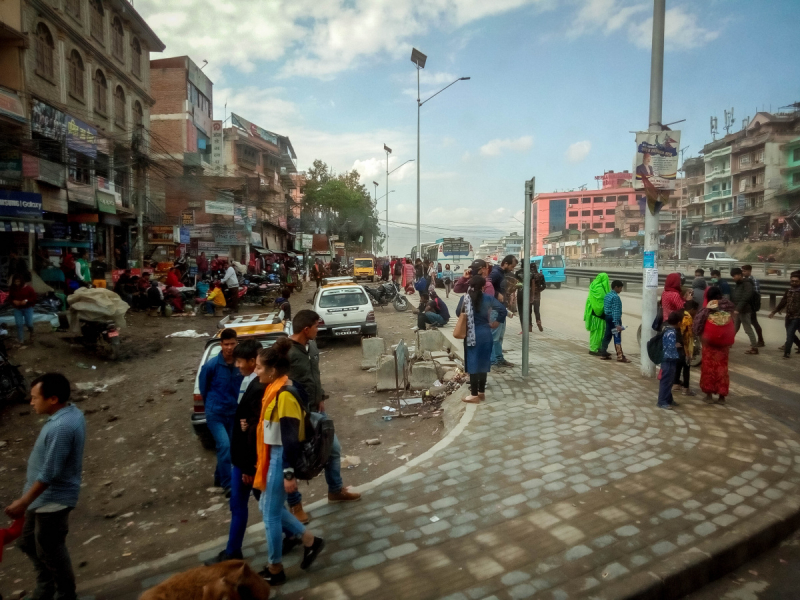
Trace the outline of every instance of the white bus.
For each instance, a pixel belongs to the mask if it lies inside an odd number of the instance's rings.
[[[470,266],[474,259],[474,253],[472,245],[467,241],[462,238],[443,238],[430,245],[422,245],[423,251],[423,257],[428,259],[437,268],[437,285],[441,287],[444,284],[441,282],[442,274],[448,264],[456,279],[461,277],[466,269]]]

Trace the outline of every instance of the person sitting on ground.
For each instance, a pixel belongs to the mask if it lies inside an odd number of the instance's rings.
[[[150,282],[150,287],[147,292],[147,296],[148,308],[153,309],[162,309],[164,305],[164,298],[163,293],[159,286],[158,282],[154,280]]]
[[[435,300],[429,299],[424,308],[418,313],[417,330],[426,330],[429,325],[431,329],[435,329],[444,325],[445,325],[445,320],[438,312]]]
[[[133,295],[135,288],[133,284],[130,269],[126,269],[119,277],[114,285],[113,291],[119,295],[121,299],[131,306],[133,306]]]
[[[212,317],[215,313],[215,307],[225,308],[226,304],[226,300],[219,281],[213,281],[209,289],[209,292],[206,298],[205,305],[206,314]]]

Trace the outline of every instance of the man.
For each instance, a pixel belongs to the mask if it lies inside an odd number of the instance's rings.
[[[134,307],[143,310],[147,310],[148,304],[147,294],[151,286],[151,273],[148,271],[144,271],[138,279],[136,283],[136,291],[134,299]]]
[[[530,316],[529,327],[529,331],[533,330],[534,317],[539,331],[543,331],[540,312],[541,294],[546,288],[546,282],[543,274],[539,272],[536,263],[531,262],[530,287],[530,305],[528,308]],[[516,294],[518,312],[520,316],[522,320],[523,300],[523,291],[520,286]],[[517,279],[522,283],[524,276],[524,272],[520,269],[517,273]]]
[[[381,269],[381,278],[384,282],[388,282],[390,274],[390,267],[388,259],[383,262]]]
[[[695,270],[695,277],[692,284],[692,298],[699,306],[703,305],[705,291],[708,285],[704,277],[704,270],[700,268]]]
[[[754,289],[752,282],[744,278],[743,273],[741,268],[732,268],[730,273],[735,283],[735,286],[732,292],[731,299],[735,306],[734,319],[736,332],[738,333],[740,326],[744,325],[744,329],[750,340],[751,348],[744,354],[755,355],[759,353],[757,346],[757,339],[752,327],[752,320]]]
[[[317,289],[321,287],[321,283],[323,276],[323,268],[319,259],[314,262],[312,269],[312,276],[316,284]]]
[[[752,324],[757,336],[758,343],[757,344],[758,347],[764,347],[763,330],[758,322],[757,315],[761,307],[761,298],[759,282],[752,275],[752,266],[748,264],[741,267],[744,278],[748,280],[752,283],[754,290],[752,320]]]
[[[621,321],[622,309],[622,304],[620,294],[624,287],[623,281],[615,280],[611,284],[611,291],[606,294],[604,298],[604,306],[603,310],[606,321],[606,329],[599,354],[603,360],[610,360],[611,356],[607,350],[609,344],[613,336],[617,358],[617,362],[624,363],[630,363],[631,361],[625,357],[621,344],[621,333],[623,329]]]
[[[220,335],[221,352],[203,365],[199,377],[200,394],[204,402],[205,408],[206,423],[215,441],[217,462],[214,478],[215,485],[223,488],[227,497],[231,496],[231,456],[230,445],[237,407],[237,400],[243,377],[235,365],[234,350],[237,344],[237,335],[235,330],[226,327]]]
[[[475,259],[471,265],[464,271],[464,275],[454,283],[453,291],[457,293],[466,293],[469,288],[469,282],[472,277],[477,275],[483,277],[486,281],[483,293],[495,296],[495,290],[489,277],[489,267],[487,262],[481,259]]]
[[[449,310],[445,303],[438,297],[435,291],[430,291],[430,297],[423,310],[420,310],[417,323],[417,330],[425,330],[429,324],[433,327],[441,327],[445,325],[449,322],[450,315]]]
[[[257,429],[261,408],[261,403],[266,386],[259,381],[255,371],[257,357],[262,345],[254,340],[246,340],[236,346],[233,353],[236,367],[243,377],[238,394],[238,405],[236,410],[231,440],[231,488],[230,509],[232,514],[227,545],[218,555],[205,563],[207,566],[228,560],[242,559],[242,544],[248,521],[248,503],[251,492],[258,501],[261,492],[253,488],[253,480],[256,473],[257,457]]]
[[[230,262],[220,283],[227,285],[227,301],[232,313],[238,313],[239,293],[239,283],[236,271]]]
[[[418,258],[415,261],[414,268],[415,276],[414,274],[415,279],[415,283],[424,277],[425,273],[425,270],[422,259]]]
[[[202,280],[208,272],[209,266],[209,262],[206,257],[205,252],[201,252],[197,259],[196,259],[198,275],[198,279]]]
[[[730,286],[726,280],[722,279],[721,272],[717,269],[713,269],[710,271],[711,277],[710,287],[719,287],[721,290],[724,298],[729,299],[731,298],[731,290]]]
[[[211,262],[211,270],[215,277],[217,272],[222,270],[223,266],[223,261],[220,259],[218,254],[215,254]]]
[[[508,255],[502,260],[500,265],[495,265],[492,269],[489,275],[494,292],[495,297],[501,302],[506,305],[508,304],[508,295],[506,291],[506,278],[514,269],[518,261],[514,255]],[[504,359],[502,347],[506,325],[504,321],[496,328],[492,330],[493,344],[491,359],[492,366],[500,368],[507,367],[512,367],[515,365]],[[493,314],[490,321],[495,321],[497,315]]]
[[[294,333],[291,337],[293,344],[289,353],[290,367],[288,375],[303,397],[301,400],[308,412],[325,413],[325,402],[328,397],[322,387],[319,366],[319,353],[315,340],[317,336],[320,317],[315,311],[305,309],[298,312],[292,322]],[[325,467],[325,478],[328,485],[328,503],[336,503],[360,500],[361,494],[350,491],[344,487],[340,473],[341,447],[337,437],[335,436],[330,458]],[[311,518],[302,508],[302,495],[298,491],[288,494],[288,502],[291,513],[302,523],[307,524]]]
[[[785,248],[789,246],[792,231],[788,223],[785,223],[782,236],[783,240],[783,247]]]
[[[651,156],[648,152],[643,154],[642,164],[637,166],[636,171],[637,179],[641,180],[643,175],[651,178],[654,174],[653,169],[651,165]]]
[[[91,276],[89,263],[87,258],[88,254],[84,248],[79,251],[79,257],[76,262],[75,271],[78,281],[83,285],[87,287],[90,282]]]
[[[37,586],[31,598],[42,599],[76,600],[77,596],[74,574],[65,541],[68,530],[68,515],[77,504],[82,480],[82,464],[86,432],[84,416],[78,408],[69,403],[70,383],[61,373],[47,373],[32,381],[30,403],[37,414],[48,416],[37,439],[27,464],[27,478],[23,495],[4,510],[10,519],[26,518],[18,546],[32,561],[36,572]]]
[[[784,359],[789,359],[793,342],[797,347],[797,352],[800,353],[800,338],[798,338],[797,333],[800,329],[800,271],[793,271],[790,277],[790,289],[786,291],[780,302],[773,311],[769,314],[769,318],[773,318],[777,312],[778,313],[785,309],[786,313],[785,325],[786,329],[786,341],[783,348],[784,354]]]
[[[119,277],[112,290],[119,295],[129,306],[133,306],[133,294],[135,289],[132,283],[131,269],[126,269]]]
[[[393,263],[393,280],[396,287],[400,286],[402,280],[403,268],[403,261],[400,259],[396,259]]]

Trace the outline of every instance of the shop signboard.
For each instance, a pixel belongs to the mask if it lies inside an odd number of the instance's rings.
[[[239,225],[246,225],[244,224],[254,225],[256,221],[256,207],[246,207],[242,205],[234,205],[234,224]]]
[[[190,244],[190,231],[188,227],[183,227],[179,227],[179,239],[181,244]]]
[[[67,180],[68,200],[96,208],[95,191],[92,186]]]
[[[245,231],[233,228],[218,228],[214,230],[214,240],[216,244],[222,246],[245,245],[246,241]]]
[[[208,214],[216,214],[230,216],[234,216],[234,206],[233,202],[225,200],[205,200],[205,212]]]
[[[211,224],[201,224],[203,225],[185,226],[188,229],[191,239],[203,240],[208,241],[213,241],[214,238]]]
[[[32,102],[31,127],[32,131],[49,138],[59,141],[64,141],[66,137],[66,115],[53,107],[33,99]]]
[[[185,210],[181,212],[181,226],[186,227],[190,227],[195,225],[195,210]]]
[[[110,214],[116,214],[116,201],[113,194],[98,189],[96,193],[98,211]]]
[[[93,127],[78,119],[70,115],[66,115],[66,144],[68,148],[81,153],[95,159],[97,156],[97,130]]]
[[[252,136],[257,137],[278,147],[278,139],[277,135],[262,128],[250,122],[234,113],[231,113],[231,124],[242,129]]]
[[[38,186],[39,192],[42,196],[42,207],[43,211],[64,214],[68,214],[68,207],[67,190],[60,188],[55,188],[48,186]]]
[[[304,249],[309,250],[312,248],[313,244],[313,234],[301,234],[303,247]]]
[[[223,126],[222,121],[213,121],[211,135],[211,164],[214,169],[218,171],[223,167]]]
[[[40,194],[10,190],[0,190],[0,217],[5,218],[16,218],[41,219],[42,215],[42,198]]]
[[[221,257],[225,257],[229,256],[229,247],[217,245],[215,242],[203,241],[202,240],[197,242],[197,248],[198,252],[205,252],[207,257],[212,257],[217,254]]]
[[[147,237],[148,243],[155,245],[175,245],[174,230],[174,226],[151,226],[147,228]]]
[[[0,114],[25,123],[25,115],[23,103],[17,93],[6,90],[0,89]]]

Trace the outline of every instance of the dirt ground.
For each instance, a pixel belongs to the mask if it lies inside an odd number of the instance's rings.
[[[29,379],[48,370],[62,371],[77,388],[91,388],[72,392],[75,403],[86,414],[87,428],[82,494],[71,517],[68,544],[79,582],[150,560],[227,534],[229,515],[226,500],[212,487],[215,453],[202,448],[190,425],[193,383],[205,340],[164,337],[171,332],[191,329],[210,334],[216,331],[216,320],[202,317],[149,318],[143,313],[129,313],[122,335],[123,360],[115,363],[104,361],[78,345],[71,344],[66,333],[38,334],[34,343],[11,351],[11,357]],[[374,392],[375,374],[361,369],[361,347],[356,341],[332,340],[321,348],[322,383],[331,397],[325,407],[333,419],[345,456],[358,457],[361,465],[342,469],[345,485],[360,485],[388,472],[431,447],[443,435],[441,417],[382,419],[389,394]],[[26,462],[44,419],[25,404],[0,407],[0,502],[4,507],[20,495],[25,481]],[[33,587],[32,569],[25,555],[8,545],[0,571],[0,594]],[[392,344],[402,339],[413,345],[415,315],[377,307],[378,334]],[[301,486],[306,504],[324,497],[327,492],[323,476]],[[312,283],[291,300],[294,312],[307,307],[313,291]],[[258,522],[260,515],[253,501],[250,506],[250,524]],[[381,445],[366,446],[364,439],[379,438]],[[357,411],[377,407],[377,412],[356,416]],[[244,306],[242,312],[255,312],[257,308]]]

